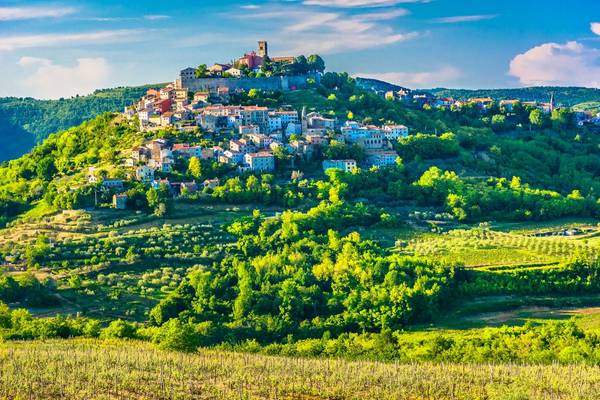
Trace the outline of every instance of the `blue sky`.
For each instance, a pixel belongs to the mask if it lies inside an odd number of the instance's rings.
[[[187,66],[230,60],[255,48],[257,39],[268,40],[272,55],[321,54],[325,59],[329,70],[346,71],[354,75],[375,77],[410,87],[441,87],[481,88],[550,85],[600,87],[600,0],[503,0],[327,0],[163,1],[147,0],[143,2],[104,0],[85,0],[76,2],[0,0],[0,96],[32,96],[42,98],[55,98],[88,93],[98,88],[171,81],[176,78],[179,70]]]

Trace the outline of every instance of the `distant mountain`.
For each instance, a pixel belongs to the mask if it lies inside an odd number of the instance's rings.
[[[477,90],[455,89],[438,88],[426,90],[439,97],[450,97],[458,100],[476,97],[490,97],[496,100],[511,99],[519,99],[523,101],[533,101],[548,102],[553,93],[555,98],[555,103],[567,106],[573,106],[577,104],[595,101],[600,101],[600,89],[585,88],[579,87],[528,87],[524,88],[504,89],[487,89]]]
[[[410,89],[391,83],[375,79],[356,77],[357,85],[363,89],[381,92],[405,90],[422,93],[430,93],[438,97],[450,97],[458,100],[476,97],[490,97],[497,100],[510,99],[519,99],[523,101],[532,101],[547,102],[553,93],[555,98],[555,103],[567,106],[574,106],[581,103],[600,102],[600,89],[577,87],[533,87],[502,89],[477,89],[479,90],[438,88],[417,90],[418,89]]]
[[[412,91],[410,89],[383,81],[375,79],[369,78],[365,78],[357,77],[356,80],[357,86],[365,90],[370,90],[378,92],[398,91],[401,90]]]
[[[0,140],[2,144],[0,152],[0,161],[18,158],[33,147],[35,143],[34,136],[19,126],[11,123],[6,116],[0,113]]]
[[[149,87],[157,87],[161,85],[149,85],[137,87],[124,87],[98,90],[90,95],[57,100],[39,100],[31,98],[20,98],[12,97],[0,98],[0,140],[3,144],[0,150],[0,162],[18,157],[28,152],[35,144],[40,142],[50,134],[76,126],[105,112],[111,112],[118,111],[138,100]]]

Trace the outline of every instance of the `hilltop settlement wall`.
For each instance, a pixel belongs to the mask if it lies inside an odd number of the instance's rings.
[[[313,79],[318,82],[320,78],[318,74],[312,74],[308,75],[281,76],[254,78],[224,78],[220,77],[204,78],[192,78],[181,76],[181,85],[191,91],[215,91],[219,88],[229,88],[229,91],[257,89],[261,90],[284,91],[303,89],[308,88],[308,79]]]

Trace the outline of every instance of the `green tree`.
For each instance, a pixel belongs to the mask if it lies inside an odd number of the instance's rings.
[[[500,114],[495,114],[497,115],[493,115],[492,120],[491,118],[492,127],[497,130],[503,130],[506,126],[506,118],[504,115]]]
[[[310,71],[323,73],[326,67],[324,61],[320,56],[315,54],[316,55],[310,55],[307,60],[308,64],[308,68]]]
[[[56,173],[57,171],[54,161],[51,157],[45,157],[39,161],[36,167],[36,173],[39,178],[46,181],[50,181]]]
[[[541,110],[536,108],[530,112],[529,119],[530,124],[535,128],[542,128],[545,124],[545,116]]]
[[[574,118],[572,113],[569,109],[565,108],[559,108],[561,109],[556,109],[552,111],[551,117],[552,127],[557,130],[564,129],[570,127],[573,123]]]
[[[117,338],[122,339],[126,338],[128,339],[132,339],[137,337],[137,329],[135,325],[131,323],[119,319],[111,322],[108,327],[104,329],[101,333],[101,338]]]
[[[160,348],[168,350],[172,350],[186,352],[192,352],[196,350],[199,344],[199,335],[196,331],[194,325],[190,323],[184,323],[177,319],[171,319],[159,328],[158,333],[155,337],[154,340],[158,342]]]
[[[202,168],[201,163],[199,158],[194,156],[195,157],[191,157],[188,166],[188,173],[194,177],[199,179],[202,175]]]
[[[201,64],[196,68],[195,73],[196,78],[205,78],[208,72],[208,68],[206,64]]]

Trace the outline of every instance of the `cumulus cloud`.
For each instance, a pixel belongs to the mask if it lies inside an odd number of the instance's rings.
[[[306,0],[302,3],[306,5],[322,6],[336,8],[367,8],[386,7],[393,6],[404,3],[413,3],[428,2],[425,0]]]
[[[545,43],[516,56],[510,63],[509,74],[519,79],[520,83],[524,85],[543,86],[582,86],[600,88],[600,49],[590,48],[576,41],[571,41],[564,44],[554,43]]]
[[[108,62],[103,58],[83,58],[77,59],[76,64],[72,66],[57,65],[51,60],[43,58],[31,57],[26,56],[19,59],[18,64],[26,70],[28,76],[21,84],[30,96],[46,99],[53,99],[78,95],[89,94],[98,88],[108,86],[111,74],[111,68]]]
[[[402,9],[398,9],[385,13],[381,12],[363,13],[350,15],[346,13],[334,11],[327,12],[295,7],[281,7],[266,11],[250,12],[230,16],[247,20],[268,20],[282,18],[286,19],[287,23],[274,37],[278,39],[273,41],[275,45],[280,44],[280,51],[291,54],[306,53],[314,53],[329,54],[388,45],[412,39],[418,36],[418,32],[398,32],[386,24],[385,21],[407,15],[409,11]]]
[[[27,36],[8,36],[0,37],[0,51],[8,51],[25,48],[60,46],[76,44],[106,43],[120,41],[128,41],[132,40],[144,30],[130,29],[115,30],[101,31],[83,33],[55,34],[25,35]]]
[[[19,20],[34,19],[52,17],[60,17],[75,13],[76,9],[72,7],[59,7],[61,8],[53,7],[0,7],[0,21],[8,21]]]
[[[406,87],[415,88],[428,88],[446,86],[451,86],[454,81],[462,76],[461,72],[455,66],[445,66],[436,71],[420,72],[395,72],[373,73],[357,73],[353,76],[376,79]]]
[[[596,23],[591,23],[591,28],[592,32],[596,34],[596,35],[600,35],[600,23],[594,22]]]
[[[478,21],[494,19],[499,15],[496,14],[484,14],[480,15],[471,15],[457,16],[445,17],[432,20],[437,23],[441,23],[448,24],[466,22],[474,22]]]

